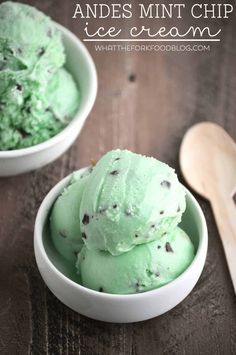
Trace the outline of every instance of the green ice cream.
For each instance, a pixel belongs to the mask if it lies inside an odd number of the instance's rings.
[[[71,75],[64,68],[60,68],[55,74],[48,83],[46,87],[41,86],[34,82],[26,81],[19,81],[6,89],[1,96],[1,84],[0,82],[0,97],[1,97],[0,108],[1,113],[0,120],[0,149],[4,150],[28,147],[42,142],[50,138],[61,131],[70,120],[78,106],[79,96],[76,85]]]
[[[64,124],[68,123],[73,115],[76,111],[78,107],[79,96],[78,92],[77,87],[70,73],[63,68],[60,68],[57,72],[52,78],[46,87],[45,96],[47,100],[48,106],[56,119]]]
[[[179,182],[174,170],[167,165],[153,158],[143,156],[124,150],[113,150],[104,155],[96,165],[86,185],[86,190],[82,197],[80,212],[81,229],[83,233],[85,243],[88,249],[109,251],[113,255],[119,255],[130,250],[137,245],[149,242],[160,238],[174,229],[180,221],[186,205],[185,200],[185,190]]]
[[[58,252],[65,258],[71,262],[75,262],[77,253],[80,251],[83,245],[82,236],[79,219],[79,212],[82,193],[91,170],[89,167],[85,171],[74,173],[70,182],[69,186],[65,188],[61,195],[59,196],[54,205],[51,214],[50,220],[50,224],[51,234],[52,240]]]
[[[129,294],[148,291],[162,286],[172,281],[182,273],[190,264],[194,257],[194,248],[190,239],[183,230],[177,226],[185,209],[185,192],[183,187],[179,182],[173,169],[155,159],[135,154],[126,150],[114,150],[103,156],[95,166],[74,173],[69,184],[56,201],[53,207],[50,219],[50,224],[52,240],[58,252],[66,259],[75,265],[82,285],[97,291],[115,294]]]
[[[79,94],[78,89],[72,77],[63,67],[65,60],[65,55],[60,33],[56,28],[51,19],[33,7],[19,3],[5,2],[0,5],[0,150],[18,149],[31,146],[42,142],[50,138],[62,130],[71,119],[77,110],[79,103]]]
[[[82,285],[91,289],[103,292],[118,294],[128,294],[147,291],[160,287],[170,282],[179,276],[190,264],[194,257],[194,248],[191,241],[184,231],[178,227],[169,234],[164,236],[159,240],[154,241],[137,246],[130,251],[119,256],[112,256],[109,252],[92,250],[87,249],[85,245],[78,257],[77,268],[82,280]]]
[[[38,10],[31,6],[19,3],[14,3],[9,1],[0,4],[0,69],[14,74],[18,78],[27,73],[28,78],[44,83],[48,81],[48,77],[51,77],[65,62],[65,56],[60,34],[55,27],[50,18]]]

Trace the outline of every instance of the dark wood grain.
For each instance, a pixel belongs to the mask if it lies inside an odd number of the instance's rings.
[[[70,172],[87,164],[91,158],[97,159],[108,150],[115,147],[127,148],[145,154],[154,156],[169,163],[178,170],[178,151],[181,140],[187,128],[198,121],[209,120],[221,124],[236,140],[236,14],[229,20],[215,20],[215,26],[220,24],[223,28],[222,42],[212,46],[211,52],[201,53],[145,53],[125,52],[100,53],[95,51],[92,43],[88,47],[97,65],[99,84],[99,89],[96,103],[79,138],[70,150],[54,163],[38,171],[16,177],[0,179],[0,322],[1,326],[0,339],[0,354],[12,355],[17,354],[95,354],[133,355],[154,354],[236,354],[236,301],[219,237],[209,204],[198,196],[198,199],[207,218],[209,232],[209,249],[205,268],[199,282],[190,295],[179,305],[167,314],[145,322],[133,324],[108,324],[88,319],[70,310],[54,297],[44,284],[38,272],[33,255],[33,226],[38,207],[45,195],[55,183]],[[32,0],[23,2],[32,4],[45,12],[81,37],[83,22],[71,19],[75,1]],[[188,17],[185,24],[190,25]]]

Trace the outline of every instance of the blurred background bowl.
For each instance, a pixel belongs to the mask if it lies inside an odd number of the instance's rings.
[[[78,136],[94,104],[97,92],[97,77],[95,65],[88,51],[81,41],[71,32],[60,24],[56,24],[56,26],[61,32],[66,55],[66,67],[72,75],[77,83],[80,90],[81,98],[80,105],[77,112],[71,122],[58,134],[46,141],[31,147],[21,149],[5,151],[0,151],[0,176],[10,176],[23,173],[40,168],[52,162],[65,152],[73,143]]]

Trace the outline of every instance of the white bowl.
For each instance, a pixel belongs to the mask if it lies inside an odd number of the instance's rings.
[[[182,219],[181,226],[188,234],[191,238],[194,244],[196,252],[195,258],[189,267],[178,278],[166,285],[154,290],[138,294],[124,295],[116,295],[98,292],[82,286],[75,282],[77,277],[76,276],[75,268],[63,259],[57,252],[53,246],[48,229],[48,218],[52,206],[57,197],[68,184],[71,175],[65,178],[61,181],[47,194],[40,207],[36,218],[34,236],[34,246],[36,261],[40,272],[45,282],[49,288],[59,300],[72,309],[88,317],[102,321],[123,323],[140,321],[155,317],[168,311],[174,307],[184,299],[191,291],[195,285],[203,269],[206,257],[208,237],[206,222],[201,209],[198,203],[191,193],[186,189],[187,207]]]
[[[61,32],[66,55],[66,66],[78,84],[81,95],[81,102],[77,113],[70,123],[58,134],[46,141],[31,147],[16,150],[0,151],[0,176],[10,176],[19,174],[39,168],[55,160],[69,148],[75,140],[79,134],[87,117],[92,109],[97,93],[97,76],[94,63],[89,53],[83,44],[74,34],[64,27],[58,24],[55,25]]]

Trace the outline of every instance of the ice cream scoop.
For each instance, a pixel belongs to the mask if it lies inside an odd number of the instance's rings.
[[[160,239],[134,247],[131,251],[118,256],[112,256],[109,252],[94,250],[89,250],[85,245],[79,254],[77,264],[78,273],[80,274],[82,285],[97,291],[116,294],[128,294],[147,291],[160,287],[170,282],[180,275],[190,264],[194,257],[194,248],[190,239],[184,231],[177,227],[171,232]]]
[[[32,6],[15,2],[8,1],[0,4],[0,71],[6,71],[10,74],[14,74],[15,78],[20,78],[27,73],[28,77],[43,84],[65,63],[65,58],[64,49],[59,31],[56,28],[50,18]]]
[[[64,49],[60,33],[50,18],[31,6],[10,2],[5,2],[0,5],[0,122],[0,150],[10,150],[28,147],[38,144],[54,136],[62,130],[71,120],[78,108],[80,99],[78,88],[71,75],[63,67],[65,60]]]
[[[88,249],[109,251],[113,255],[118,255],[131,250],[134,246],[156,240],[173,230],[178,224],[185,209],[185,192],[183,187],[179,182],[174,170],[167,165],[153,158],[139,155],[126,150],[121,150],[117,149],[109,152],[103,156],[95,166],[86,186],[86,190],[82,197],[80,211],[80,221],[84,241]]]
[[[4,150],[28,147],[43,142],[61,131],[70,120],[79,105],[79,93],[76,85],[71,75],[63,68],[58,70],[45,87],[41,86],[37,83],[26,79],[25,80],[11,81],[2,93],[0,101],[1,120],[0,125],[0,149]]]
[[[81,249],[83,245],[82,236],[79,219],[79,211],[82,194],[87,180],[91,170],[89,168],[84,171],[80,171],[73,174],[69,184],[57,199],[52,209],[50,220],[50,230],[53,243],[58,252],[66,259],[72,263],[75,263],[77,254]]]

